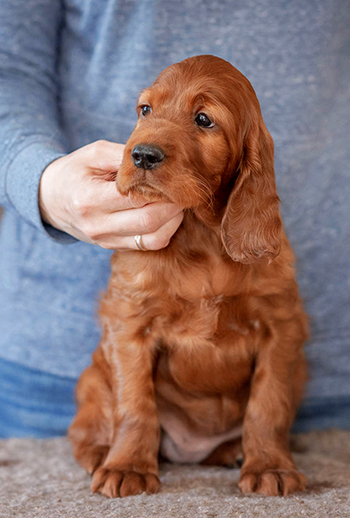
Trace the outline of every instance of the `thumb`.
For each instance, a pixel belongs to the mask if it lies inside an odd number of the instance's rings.
[[[123,144],[116,143],[103,140],[100,140],[82,147],[75,152],[80,155],[81,162],[87,167],[95,171],[98,175],[107,173],[109,175],[114,175],[111,180],[115,178],[116,173],[121,164],[123,157],[125,145]]]

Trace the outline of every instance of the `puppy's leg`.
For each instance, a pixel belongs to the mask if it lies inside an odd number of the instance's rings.
[[[74,455],[79,464],[85,468],[88,473],[93,473],[104,461],[108,453],[112,434],[112,392],[108,382],[108,366],[104,360],[102,350],[98,349],[94,354],[94,363],[85,370],[81,376],[77,385],[76,394],[78,405],[78,411],[69,429],[68,434],[70,440],[73,446]]]
[[[158,475],[158,456],[160,433],[153,383],[153,359],[152,346],[144,339],[131,334],[122,336],[120,333],[115,339],[116,346],[109,346],[106,351],[112,375],[112,387],[118,387],[113,392],[114,399],[113,416],[113,437],[109,452],[103,466],[94,473],[92,483],[92,490],[110,497],[135,495],[141,492],[154,493],[158,491],[160,486]]]
[[[305,337],[303,326],[296,322],[283,322],[273,328],[279,332],[270,338],[268,343],[262,344],[257,358],[256,367],[252,382],[250,395],[243,426],[243,443],[244,463],[242,468],[239,486],[243,493],[256,492],[270,496],[285,495],[304,490],[306,486],[306,477],[297,470],[292,458],[289,445],[289,432],[306,377],[306,368],[302,348]]]
[[[239,438],[226,442],[218,446],[205,460],[200,463],[203,465],[210,465],[225,466],[231,468],[239,468],[241,464],[242,456],[242,451],[241,436]]]

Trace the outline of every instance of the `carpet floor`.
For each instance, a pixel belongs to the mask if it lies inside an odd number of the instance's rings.
[[[308,477],[309,485],[306,492],[287,497],[243,496],[237,487],[240,470],[211,467],[187,466],[163,464],[160,471],[162,486],[160,494],[149,496],[144,494],[122,499],[109,499],[90,492],[90,477],[74,461],[68,441],[64,438],[56,438],[48,440],[14,439],[0,441],[0,518],[7,518],[91,518],[229,518],[334,518],[350,518],[350,431],[329,430],[296,435],[292,438],[293,454],[297,465]]]

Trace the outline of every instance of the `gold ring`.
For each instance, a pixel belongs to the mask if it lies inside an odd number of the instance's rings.
[[[139,250],[144,251],[148,250],[144,247],[144,246],[142,242],[142,236],[140,235],[135,235],[134,238],[136,244]]]

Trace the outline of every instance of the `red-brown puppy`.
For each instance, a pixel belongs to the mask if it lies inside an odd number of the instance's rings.
[[[307,337],[307,320],[299,295],[293,268],[293,253],[283,230],[274,176],[273,141],[264,123],[257,98],[249,81],[227,61],[211,56],[200,56],[185,60],[166,69],[140,97],[137,105],[138,123],[126,146],[123,163],[117,177],[117,188],[124,194],[141,195],[149,200],[169,200],[185,208],[184,221],[167,248],[157,251],[116,252],[112,259],[112,275],[100,308],[103,336],[90,367],[83,373],[77,388],[78,412],[69,432],[77,461],[93,476],[92,489],[110,497],[133,495],[143,491],[150,493],[159,491],[158,454],[171,461],[233,464],[241,446],[244,458],[239,487],[244,493],[257,492],[267,495],[285,495],[305,489],[306,478],[296,470],[289,448],[289,431],[304,388],[306,373],[303,345]]]

